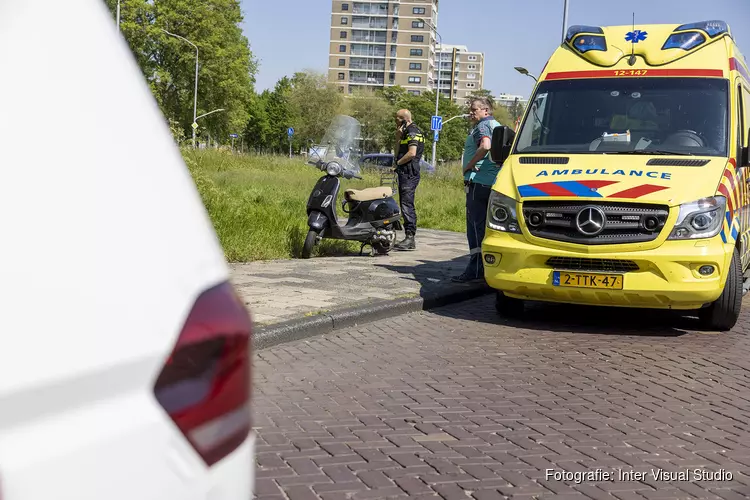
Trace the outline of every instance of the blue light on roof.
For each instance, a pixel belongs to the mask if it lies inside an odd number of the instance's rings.
[[[583,53],[593,50],[603,51],[607,52],[607,47],[605,37],[594,35],[582,35],[577,38],[573,44],[574,48],[580,52]]]
[[[688,51],[705,42],[706,40],[702,34],[693,32],[681,33],[672,34],[667,40],[662,48],[662,50],[666,49],[677,48]]]
[[[729,28],[726,22],[719,20],[713,20],[711,21],[705,21],[687,24],[678,27],[675,31],[693,30],[697,29],[705,31],[712,39],[719,35],[729,32]]]
[[[604,34],[603,30],[599,27],[590,26],[584,25],[575,25],[570,27],[567,31],[566,36],[566,42],[570,42],[577,34],[583,33]]]

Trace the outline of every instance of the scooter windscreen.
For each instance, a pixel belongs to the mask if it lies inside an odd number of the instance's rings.
[[[358,149],[358,145],[361,138],[361,125],[355,118],[345,115],[337,115],[333,119],[320,143],[312,145],[308,153],[309,163],[316,165],[322,170],[326,170],[329,163],[334,161],[350,172],[356,175],[360,173]]]

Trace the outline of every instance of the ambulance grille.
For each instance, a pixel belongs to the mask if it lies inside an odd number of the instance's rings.
[[[607,259],[578,258],[574,257],[552,257],[545,262],[551,267],[560,270],[579,271],[602,272],[611,272],[622,273],[632,271],[636,271],[640,268],[637,263],[631,260]]]
[[[523,202],[522,209],[527,231],[533,236],[550,240],[589,245],[621,244],[650,242],[656,239],[663,229],[669,214],[669,207],[664,205],[628,203],[560,201],[538,200]],[[584,227],[585,231],[580,230],[576,221],[580,214],[580,221],[585,221],[592,212],[582,212],[593,207],[595,218],[604,215],[602,229],[598,232],[591,226]]]

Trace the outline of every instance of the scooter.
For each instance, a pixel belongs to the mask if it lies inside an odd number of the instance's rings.
[[[351,240],[361,242],[360,255],[362,255],[365,247],[369,245],[371,249],[371,255],[386,255],[392,250],[396,237],[396,230],[402,229],[400,208],[393,196],[393,189],[389,186],[374,187],[361,190],[346,189],[342,203],[342,211],[348,215],[348,219],[344,225],[340,225],[335,206],[340,187],[340,179],[363,179],[334,160],[325,164],[326,173],[316,184],[308,200],[307,209],[309,230],[303,246],[302,257],[306,259],[311,257],[314,247],[324,238],[343,240]]]

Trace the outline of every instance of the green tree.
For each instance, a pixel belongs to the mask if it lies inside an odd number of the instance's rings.
[[[229,133],[241,131],[248,120],[248,108],[253,92],[254,76],[258,69],[247,40],[242,34],[241,24],[243,20],[239,0],[121,0],[121,29],[162,111],[168,120],[179,121],[188,136],[192,131],[196,52],[189,43],[163,33],[165,29],[194,43],[199,49],[198,115],[223,107],[225,112],[215,113],[200,120],[201,131],[205,131],[225,142]],[[115,16],[117,0],[103,0]]]
[[[383,98],[390,104],[395,107],[408,95],[406,89],[399,85],[394,86],[381,88],[376,90],[375,94]]]
[[[310,70],[295,73],[291,80],[291,89],[289,93],[289,106],[293,110],[291,123],[295,130],[293,144],[295,148],[305,148],[311,141],[315,142],[321,140],[333,118],[341,108],[343,97],[334,86],[327,83],[326,75]]]
[[[351,97],[346,99],[342,112],[355,118],[360,122],[363,139],[362,149],[364,153],[391,151],[394,144],[395,122],[394,123],[395,107],[386,98],[376,93],[368,92],[354,92]]]
[[[248,121],[243,133],[244,141],[248,148],[254,149],[261,152],[265,152],[269,150],[269,143],[272,128],[267,111],[268,91],[261,94],[253,96],[247,109],[248,113]]]
[[[285,76],[276,83],[273,92],[264,91],[265,96],[264,101],[269,124],[268,134],[266,138],[268,149],[274,152],[284,152],[288,147],[288,142],[287,129],[296,119],[297,111],[291,106],[290,97],[292,90],[291,79]]]

